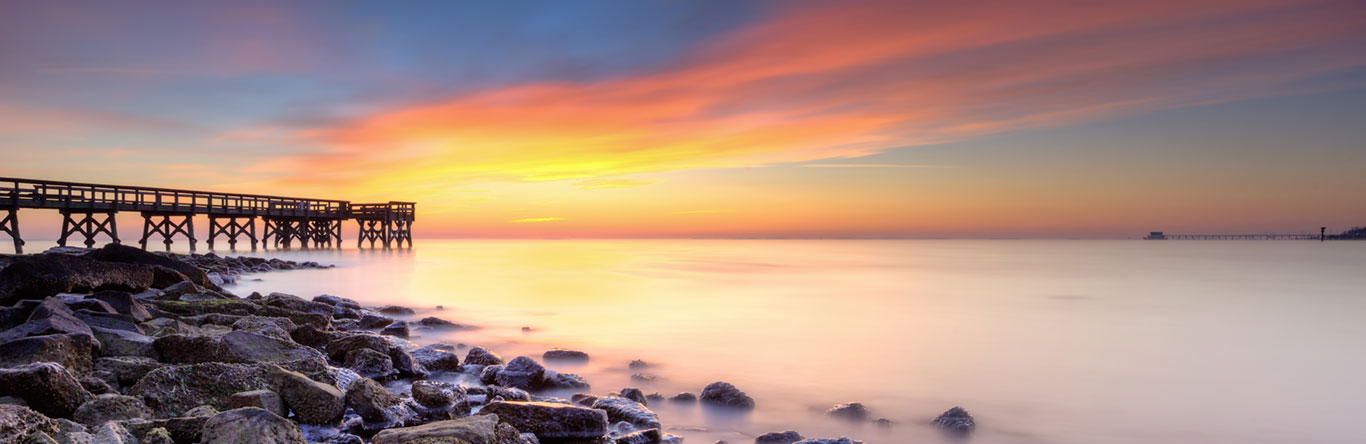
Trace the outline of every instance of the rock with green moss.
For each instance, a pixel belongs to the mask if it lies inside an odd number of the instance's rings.
[[[115,394],[105,394],[96,397],[81,405],[73,414],[73,420],[89,427],[94,427],[110,421],[141,419],[148,417],[146,406],[139,398]]]
[[[265,369],[257,365],[214,363],[204,363],[191,365],[162,367],[149,373],[128,390],[128,394],[141,397],[154,416],[162,418],[179,416],[185,412],[201,405],[210,405],[216,408],[226,408],[230,396],[239,392],[270,388]]]
[[[167,429],[162,427],[157,427],[148,431],[143,437],[140,444],[174,444],[174,441]]]
[[[195,363],[214,362],[237,363],[270,363],[294,361],[311,358],[320,358],[324,355],[315,349],[295,343],[291,340],[277,338],[244,331],[233,331],[219,336],[203,335],[168,335],[156,339],[154,345],[163,362],[174,363]]]
[[[293,422],[262,409],[248,407],[221,412],[208,419],[204,424],[201,434],[202,444],[306,444],[300,429]]]
[[[499,417],[494,415],[479,415],[450,420],[433,422],[421,426],[386,429],[373,436],[373,444],[402,444],[415,443],[448,444],[498,443],[508,441],[500,441],[499,430]]]
[[[276,366],[271,366],[267,371],[273,390],[280,395],[287,407],[299,422],[307,424],[334,424],[339,422],[346,409],[345,394],[333,385],[313,380],[301,373],[292,371]]]

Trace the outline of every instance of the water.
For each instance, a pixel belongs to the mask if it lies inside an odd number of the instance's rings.
[[[537,357],[549,347],[572,347],[593,355],[587,366],[551,366],[586,376],[598,395],[630,387],[670,395],[724,379],[749,393],[759,404],[753,414],[736,419],[656,402],[665,427],[692,443],[750,442],[757,433],[794,429],[809,437],[850,437],[872,443],[940,443],[926,421],[949,407],[961,404],[975,415],[980,427],[973,441],[983,443],[1354,443],[1364,434],[1358,417],[1366,410],[1366,359],[1361,351],[1366,315],[1366,244],[1347,242],[1266,241],[650,240],[603,241],[573,240],[496,241],[420,239],[413,251],[296,251],[268,253],[285,258],[338,264],[337,269],[262,273],[230,289],[236,293],[280,291],[308,297],[326,293],[374,304],[399,304],[482,329],[414,340],[483,345],[509,358],[522,354]],[[890,430],[829,420],[820,411],[853,400],[895,423]],[[654,383],[631,382],[628,361],[647,360]]]

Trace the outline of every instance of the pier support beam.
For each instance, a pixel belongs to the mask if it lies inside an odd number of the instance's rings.
[[[24,244],[20,234],[18,222],[18,208],[7,208],[4,218],[0,218],[0,232],[7,233],[13,239],[14,249],[16,254],[23,254],[22,247]]]
[[[330,248],[334,245],[340,247],[342,242],[341,231],[341,219],[314,219],[309,222],[309,230],[308,234],[315,247],[326,247]]]
[[[412,221],[397,219],[391,225],[389,237],[394,242],[395,247],[402,248],[405,241],[408,243],[408,247],[412,248],[411,229]]]
[[[261,240],[268,243],[273,236],[275,247],[291,248],[293,241],[298,240],[301,248],[307,248],[311,235],[310,225],[308,219],[294,218],[264,218],[265,224],[265,230]]]
[[[67,246],[67,240],[71,235],[80,234],[84,239],[84,245],[88,248],[95,246],[95,237],[102,233],[107,235],[116,244],[121,243],[117,233],[114,211],[74,211],[62,210],[63,222],[62,231],[57,243],[61,246]]]
[[[146,250],[148,239],[153,235],[161,235],[167,251],[170,251],[174,235],[184,235],[190,243],[190,251],[195,251],[197,242],[194,235],[192,214],[168,213],[143,213],[144,221],[143,235],[140,241],[141,247]],[[179,218],[178,223],[175,218]]]
[[[227,236],[230,249],[235,251],[238,237],[245,235],[251,241],[251,250],[256,250],[258,245],[255,226],[255,216],[218,216],[210,214],[209,219],[210,224],[207,242],[210,251],[214,248],[215,238],[219,235]],[[245,218],[245,223],[238,221]]]
[[[372,219],[369,220],[357,220],[359,228],[357,248],[361,248],[363,243],[368,240],[372,249],[378,240],[382,246],[389,247],[389,234],[388,221]]]

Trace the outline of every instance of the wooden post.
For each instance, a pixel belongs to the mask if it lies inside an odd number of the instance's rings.
[[[121,243],[117,233],[114,211],[101,212],[61,210],[63,218],[63,225],[61,234],[58,240],[59,246],[66,246],[67,240],[71,235],[80,234],[84,239],[84,244],[88,249],[95,245],[95,237],[102,233],[110,237],[114,244]],[[73,215],[80,215],[80,220],[76,219]],[[103,219],[96,216],[102,215]]]
[[[144,221],[144,233],[140,241],[142,248],[146,249],[148,239],[153,235],[161,235],[166,251],[170,251],[174,235],[184,235],[190,242],[190,251],[195,251],[197,242],[193,230],[193,214],[167,213],[143,213]],[[182,218],[178,223],[173,218]]]
[[[18,213],[18,207],[6,209],[7,215],[2,219],[0,219],[0,231],[9,234],[12,238],[16,254],[22,254],[22,247],[24,244],[20,234],[17,215]]]

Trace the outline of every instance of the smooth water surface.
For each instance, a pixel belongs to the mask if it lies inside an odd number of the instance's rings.
[[[632,386],[667,396],[723,380],[733,383],[758,400],[754,414],[737,418],[661,403],[653,405],[668,430],[693,443],[750,442],[757,433],[794,429],[809,437],[850,437],[872,443],[941,442],[925,423],[941,411],[960,404],[977,416],[976,443],[1352,443],[1365,434],[1359,420],[1366,407],[1366,360],[1360,348],[1366,337],[1366,244],[1350,242],[1255,241],[803,240],[419,240],[413,250],[270,251],[267,255],[337,264],[337,269],[252,274],[230,290],[238,294],[278,291],[308,297],[328,293],[372,304],[400,304],[481,329],[413,339],[421,344],[441,341],[485,346],[508,358],[523,354],[538,358],[548,347],[572,347],[593,355],[587,366],[551,366],[587,377],[597,395]],[[829,420],[821,412],[834,404],[857,401],[895,424],[889,429]],[[632,382],[627,362],[645,359],[655,383]]]

